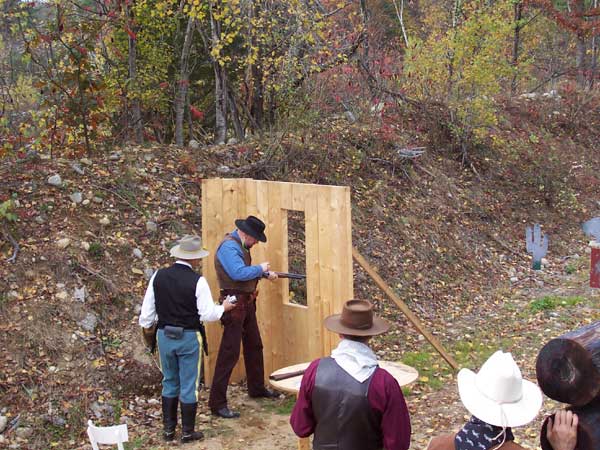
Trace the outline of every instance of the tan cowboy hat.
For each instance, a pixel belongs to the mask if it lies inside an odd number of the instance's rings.
[[[324,320],[324,326],[328,329],[339,334],[354,336],[372,336],[381,334],[385,332],[389,329],[390,325],[386,320],[374,316],[373,311],[373,306],[369,301],[363,300],[350,300],[344,303],[342,313],[329,316]]]
[[[478,373],[462,368],[457,378],[460,397],[463,404],[470,413],[479,419],[491,425],[503,427],[515,427],[527,424],[537,416],[542,404],[542,394],[538,386],[532,382],[523,379],[520,371],[511,354],[497,351],[484,363]]]
[[[187,260],[198,259],[203,258],[209,255],[208,251],[202,247],[202,242],[200,237],[196,235],[184,235],[178,242],[178,244],[171,248],[170,253],[171,257]]]

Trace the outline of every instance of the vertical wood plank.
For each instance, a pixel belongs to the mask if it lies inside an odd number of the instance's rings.
[[[308,325],[305,333],[301,337],[301,342],[306,342],[308,357],[308,361],[323,356],[323,337],[324,333],[322,325],[321,291],[320,284],[321,277],[319,249],[320,236],[319,231],[318,187],[314,185],[296,185],[298,196],[304,197],[306,254],[306,279],[307,287]]]
[[[330,189],[331,193],[330,226],[332,227],[333,235],[337,237],[335,244],[332,247],[332,264],[333,290],[334,296],[331,303],[331,309],[330,314],[336,314],[341,312],[344,302],[352,298],[352,264],[351,231],[349,220],[349,188],[331,186]],[[330,333],[331,340],[329,345],[333,348],[339,343],[339,336]]]
[[[222,224],[221,235],[223,236],[235,229],[235,220],[239,218],[246,218],[239,211],[241,193],[240,190],[240,183],[239,179],[222,179]],[[245,372],[241,356],[232,373],[230,382],[238,382],[245,377]],[[240,355],[243,355],[243,349],[241,349]]]
[[[344,202],[341,216],[344,223],[345,238],[341,245],[345,248],[343,258],[345,265],[345,280],[342,285],[346,290],[345,297],[349,299],[354,299],[353,272],[353,265],[352,250],[353,246],[352,239],[352,222],[351,213],[352,209],[351,198],[351,191],[350,187],[344,187]],[[340,307],[339,311],[341,311],[341,304]]]
[[[203,245],[209,250],[210,255],[203,260],[203,275],[206,279],[211,289],[213,300],[217,301],[219,294],[218,283],[214,266],[214,257],[217,246],[221,239],[222,217],[222,179],[203,179],[202,184],[202,237]],[[204,373],[207,386],[212,382],[218,349],[220,344],[222,334],[220,322],[206,323],[206,330],[208,345],[211,350],[208,356],[204,357],[205,366]]]
[[[320,278],[321,322],[324,317],[334,313],[334,305],[336,293],[334,289],[334,259],[338,253],[336,249],[339,245],[336,237],[334,233],[334,217],[332,213],[332,189],[319,189],[317,202],[319,227],[319,260]],[[332,342],[334,338],[333,334],[329,332],[324,332],[322,340],[322,354],[326,355],[330,353],[333,346]]]
[[[297,327],[303,323],[302,317],[294,314],[295,310],[287,307],[289,300],[289,279],[279,279],[276,283],[276,294],[273,299],[273,306],[272,310],[277,324],[273,329],[273,337],[278,342],[274,347],[272,366],[273,370],[289,365],[289,361],[297,361],[295,354],[298,345],[291,342],[297,334]],[[288,212],[291,208],[293,183],[277,183],[280,188],[278,210],[278,221],[280,229],[279,240],[277,247],[278,252],[274,260],[276,265],[272,265],[276,271],[289,271],[289,235]]]
[[[253,186],[252,195],[256,197],[256,207],[254,215],[262,220],[266,226],[265,233],[267,237],[267,243],[259,243],[253,251],[253,264],[259,264],[265,261],[270,261],[268,252],[272,244],[272,239],[270,227],[269,210],[269,206],[271,202],[269,195],[269,182],[252,180]],[[272,320],[271,309],[272,294],[269,290],[271,283],[265,280],[259,282],[258,287],[260,291],[257,303],[257,317],[263,343],[263,353],[265,360],[265,378],[270,374],[269,367],[266,360],[270,362],[272,358],[272,347],[271,324]]]
[[[282,360],[283,352],[281,336],[283,335],[282,294],[280,281],[271,282],[266,280],[262,282],[261,291],[265,291],[267,296],[263,295],[264,303],[265,318],[263,330],[271,337],[271,353],[265,356],[265,376],[278,368],[275,363]],[[283,263],[283,247],[284,247],[282,197],[282,187],[284,183],[270,182],[267,187],[269,200],[268,211],[268,241],[266,259],[270,263],[272,270],[281,270]]]
[[[306,245],[306,291],[308,310],[308,318],[310,328],[307,328],[307,333],[304,337],[308,343],[308,351],[310,360],[324,356],[323,349],[323,314],[321,306],[321,262],[319,252],[319,244],[320,240],[319,229],[319,216],[318,199],[319,193],[318,186],[314,185],[303,186],[304,196],[305,231]]]

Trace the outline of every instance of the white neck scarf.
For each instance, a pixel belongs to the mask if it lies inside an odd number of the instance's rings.
[[[342,339],[338,347],[332,351],[331,356],[340,367],[360,383],[369,378],[378,366],[377,358],[371,349],[365,344],[347,339]]]

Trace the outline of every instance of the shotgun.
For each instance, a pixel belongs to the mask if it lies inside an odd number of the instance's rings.
[[[277,274],[278,278],[300,279],[305,279],[307,275],[294,273],[278,272],[274,272],[273,270],[273,273]],[[269,272],[263,272],[262,278],[268,278],[269,274]]]
[[[305,373],[305,369],[302,370],[279,374],[273,374],[269,376],[269,380],[270,379],[274,381],[280,381],[285,379],[292,378],[297,376],[302,375]]]

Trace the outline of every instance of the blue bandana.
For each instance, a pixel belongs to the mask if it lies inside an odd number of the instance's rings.
[[[473,416],[455,436],[455,450],[488,450],[505,442],[515,440],[510,427],[505,428],[503,433],[503,427],[490,425]]]

